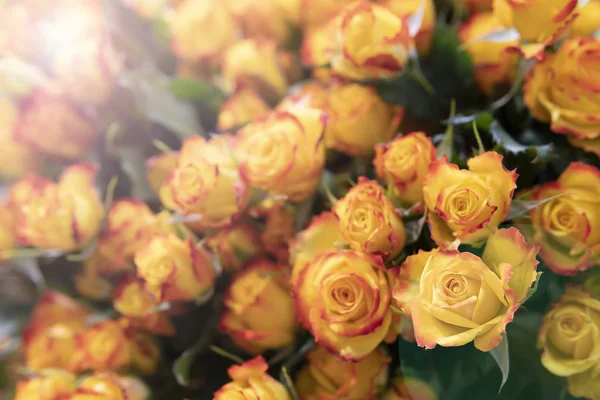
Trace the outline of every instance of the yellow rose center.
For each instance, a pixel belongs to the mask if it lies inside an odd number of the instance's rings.
[[[368,314],[371,302],[365,292],[368,287],[365,281],[353,274],[348,274],[335,277],[331,277],[323,282],[321,293],[323,307],[322,308],[322,316],[327,320],[331,322],[351,322],[359,320]]]
[[[554,231],[569,233],[573,232],[577,229],[578,225],[578,215],[570,204],[563,202],[561,202],[551,209],[550,214],[549,223],[549,228]]]
[[[476,193],[468,189],[460,189],[455,191],[449,196],[448,201],[449,214],[452,219],[461,220],[468,220],[474,215],[479,208],[480,200]]]
[[[593,340],[590,334],[590,324],[585,311],[582,307],[573,305],[564,307],[558,310],[555,318],[549,332],[550,343],[557,349],[565,355],[577,359],[586,358],[593,347]]]
[[[466,318],[471,319],[474,311],[481,285],[481,280],[470,277],[449,271],[440,274],[435,278],[433,295],[432,300],[432,304],[438,307],[448,309]]]

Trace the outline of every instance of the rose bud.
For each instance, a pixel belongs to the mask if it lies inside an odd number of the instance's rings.
[[[286,42],[290,34],[290,30],[282,9],[272,0],[267,1],[261,0],[238,0],[228,2],[227,6],[230,12],[234,17],[239,28],[244,33],[244,37],[262,39],[273,39],[278,43],[282,43]]]
[[[573,395],[581,396],[575,392],[585,391],[585,384],[582,380],[580,375],[595,369],[600,361],[600,301],[577,287],[568,287],[559,302],[553,305],[552,309],[545,315],[538,335],[538,348],[542,350],[541,364],[553,374],[563,377],[569,377],[569,388]],[[588,377],[594,376],[592,372]]]
[[[0,177],[6,178],[12,180],[20,177],[30,172],[34,172],[39,169],[41,163],[40,157],[29,147],[15,140],[15,134],[19,112],[16,106],[8,99],[0,98],[0,157],[3,161],[0,171]]]
[[[41,374],[34,377],[22,380],[17,383],[13,400],[52,400],[71,399],[71,395],[75,392],[77,383],[76,377],[68,372],[55,369],[50,370],[46,370]]]
[[[159,348],[153,339],[148,335],[137,331],[133,329],[128,329],[127,332],[131,354],[131,366],[145,375],[151,375],[155,373],[161,355]]]
[[[214,59],[220,56],[225,49],[235,43],[237,39],[235,21],[226,8],[224,2],[218,1],[196,0],[183,0],[175,9],[172,17],[169,22],[169,27],[171,39],[171,48],[178,57],[191,63],[195,63],[207,59]]]
[[[277,46],[274,41],[253,39],[247,39],[238,42],[227,49],[223,57],[222,68],[222,72],[224,80],[232,90],[247,87],[254,89],[266,99],[281,97],[286,93],[288,87],[288,83],[282,67],[278,64],[277,50]]]
[[[126,334],[125,328],[120,321],[106,320],[90,327],[79,333],[76,338],[75,350],[72,356],[71,361],[70,369],[81,372],[90,370],[97,371],[107,371],[129,366],[132,361],[132,353],[131,344]]]
[[[566,134],[573,145],[600,154],[600,77],[596,74],[589,73],[589,69],[596,65],[595,54],[600,51],[600,39],[587,38],[583,39],[567,39],[556,53],[547,55],[543,61],[536,62],[533,68],[527,76],[524,88],[525,102],[534,117],[543,122],[549,122],[552,131],[559,134]]]
[[[331,54],[333,50],[333,39],[336,35],[339,22],[339,18],[334,18],[324,24],[313,28],[305,32],[300,53],[302,64],[306,67],[311,68],[311,73],[313,78],[323,82],[329,82],[332,77],[331,69],[329,65]]]
[[[392,191],[393,197],[399,201],[402,205],[408,207],[423,201],[423,184],[430,165],[437,157],[437,151],[428,137],[422,132],[414,132],[399,137],[388,143],[375,145],[375,157],[373,161],[377,175],[380,179],[385,180]]]
[[[510,87],[517,71],[519,56],[506,50],[518,45],[518,40],[506,41],[492,41],[480,39],[484,36],[500,29],[502,25],[491,11],[474,15],[462,25],[459,31],[459,36],[462,43],[473,62],[476,83],[482,92],[489,96],[495,95],[499,86]]]
[[[390,141],[395,135],[404,115],[404,108],[390,105],[381,99],[374,88],[356,84],[334,86],[330,89],[325,110],[328,116],[326,133],[325,138],[326,146],[356,157],[368,157],[372,156],[375,144]]]
[[[380,386],[385,385],[388,377],[388,365],[391,360],[382,347],[377,348],[364,359],[356,363],[341,361],[322,347],[318,346],[306,354],[306,364],[301,368],[296,377],[295,384],[300,398],[309,400],[316,399],[361,400],[374,400],[378,398],[377,394]]]
[[[175,234],[154,236],[145,246],[136,253],[134,259],[138,274],[145,282],[147,288],[160,302],[193,300],[205,292],[211,289],[214,283],[215,275],[210,254],[202,248],[195,245],[191,239],[187,240],[179,239]]]
[[[415,46],[409,32],[407,23],[385,7],[369,2],[361,2],[357,4],[349,4],[342,12],[338,26],[337,34],[332,38],[333,42],[330,60],[332,71],[341,77],[351,79],[383,79],[400,75]]]
[[[311,260],[299,268],[293,283],[293,296],[299,320],[314,336],[316,342],[343,360],[352,361],[359,361],[365,358],[383,341],[392,325],[393,312],[390,307],[392,303],[392,288],[397,270],[387,270],[381,261],[362,252],[351,250],[331,250],[317,253]]]
[[[328,0],[324,1],[312,0],[299,0],[300,4],[300,10],[301,22],[305,29],[309,30],[321,26],[342,11],[349,2],[348,0]]]
[[[12,210],[6,205],[0,205],[0,254],[5,258],[10,258],[12,251],[17,245],[17,241],[15,235],[15,219]]]
[[[149,158],[146,162],[146,178],[150,187],[156,195],[157,194],[162,201],[164,194],[162,193],[169,190],[166,183],[171,172],[173,170],[177,167],[179,153],[172,151],[158,154]]]
[[[369,180],[364,177],[360,177],[357,185],[350,189],[343,198],[338,201],[332,209],[339,222],[339,228],[345,243],[355,250],[378,255],[388,258],[392,257],[401,251],[405,242],[405,230],[403,222],[392,203],[385,195],[382,187],[375,181]]]
[[[246,181],[242,177],[238,170],[236,144],[236,138],[225,133],[206,140],[198,136],[189,137],[183,144],[179,155],[177,167],[172,171],[166,184],[169,190],[161,191],[161,199],[168,208],[178,211],[185,216],[191,216],[189,226],[198,231],[227,227],[231,225],[244,211],[250,199],[250,191]]]
[[[574,275],[579,271],[586,270],[600,261],[600,227],[596,221],[600,216],[598,193],[600,193],[600,171],[596,167],[578,162],[572,162],[566,170],[561,174],[556,182],[550,182],[534,188],[531,199],[542,204],[530,211],[531,221],[533,232],[533,242],[540,247],[540,255],[549,268],[559,275]]]
[[[76,105],[61,95],[41,90],[35,90],[21,103],[19,116],[14,134],[16,140],[40,152],[67,159],[76,159],[84,157],[95,143],[97,133],[90,121]]]
[[[240,173],[252,185],[274,194],[287,196],[291,202],[300,202],[306,199],[316,191],[325,162],[325,149],[323,143],[323,135],[325,128],[325,121],[324,114],[319,110],[297,107],[286,111],[274,111],[263,117],[257,119],[238,131],[240,158]]]
[[[213,400],[224,400],[240,398],[259,398],[262,400],[293,400],[286,388],[279,382],[267,374],[268,366],[262,356],[259,356],[240,365],[236,365],[232,366],[228,369],[228,373],[232,381],[226,384],[214,393]]]
[[[382,400],[405,400],[409,399],[428,400],[438,400],[438,395],[427,382],[415,377],[397,377],[392,380],[390,387],[384,395],[383,394]]]
[[[378,3],[394,13],[397,16],[403,19],[407,23],[408,19],[418,11],[422,3],[424,4],[422,23],[414,39],[417,48],[420,55],[424,55],[428,54],[431,46],[431,42],[435,28],[436,20],[436,14],[435,5],[433,0],[379,0]]]
[[[571,37],[581,37],[592,36],[594,32],[598,30],[598,21],[600,18],[600,1],[596,0],[591,0],[586,4],[579,7],[579,15],[571,26],[569,32]]]
[[[471,253],[460,253],[455,250],[433,250],[408,257],[400,269],[394,290],[394,296],[400,309],[412,319],[417,344],[428,349],[437,346],[461,346],[473,341],[476,348],[482,351],[490,351],[500,343],[507,324],[513,320],[514,314],[526,297],[532,284],[536,281],[537,248],[528,244],[516,228],[500,229],[490,236],[481,258]]]
[[[242,222],[230,228],[222,230],[207,239],[205,243],[208,248],[213,252],[218,255],[221,266],[226,270],[233,271],[238,270],[243,264],[262,252],[262,246],[259,233],[250,223]]]
[[[270,108],[254,90],[250,89],[243,89],[232,94],[229,98],[221,107],[218,117],[217,129],[221,131],[233,130],[242,126],[250,122],[256,117],[263,115],[269,112]]]
[[[457,242],[474,245],[479,245],[491,234],[497,229],[499,224],[505,220],[508,215],[518,175],[515,171],[507,171],[502,164],[502,156],[495,152],[487,152],[467,160],[468,170],[460,170],[457,165],[448,163],[446,157],[433,162],[425,179],[423,188],[424,198],[428,211],[428,223],[430,227],[432,239],[442,248],[455,246]]]
[[[259,354],[269,349],[278,349],[292,344],[294,340],[296,327],[296,319],[294,307],[287,283],[287,276],[281,275],[287,272],[287,265],[278,265],[264,258],[252,261],[235,274],[226,295],[224,302],[226,309],[221,319],[220,329],[229,335],[237,346],[252,354]]]
[[[86,245],[96,236],[100,229],[104,214],[104,207],[94,184],[97,166],[93,164],[79,163],[70,166],[64,170],[57,184],[39,176],[30,176],[19,181],[11,189],[9,202],[18,223],[16,227],[18,238],[23,245],[36,247],[44,249],[54,249],[66,251],[72,251],[80,249]]]

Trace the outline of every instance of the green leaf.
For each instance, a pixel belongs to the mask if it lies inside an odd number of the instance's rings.
[[[534,157],[529,161],[533,163],[539,162],[539,160],[551,156],[554,149],[552,144],[548,144],[539,146],[527,145],[522,144],[517,141],[502,127],[498,121],[493,121],[490,126],[489,130],[495,143],[499,145],[501,151],[516,154],[524,153]]]
[[[522,305],[525,303],[537,292],[540,281],[540,279],[543,273],[543,271],[538,271],[536,277],[533,287],[531,287],[528,294],[521,304]]]
[[[199,100],[207,97],[213,94],[216,90],[201,80],[186,78],[174,78],[171,82],[171,92],[178,98],[184,100]]]
[[[503,334],[502,342],[497,346],[488,352],[493,358],[498,366],[502,374],[502,379],[498,394],[500,393],[509,376],[509,347],[507,335]]]

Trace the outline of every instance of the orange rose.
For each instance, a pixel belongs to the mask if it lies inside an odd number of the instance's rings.
[[[219,260],[222,267],[226,270],[237,270],[246,262],[258,255],[262,250],[262,246],[258,231],[249,223],[242,222],[230,228],[219,231],[217,234],[208,238],[205,243],[208,248],[219,256]]]
[[[106,320],[84,330],[77,335],[75,348],[72,355],[70,368],[77,371],[106,371],[120,368],[131,365],[132,356],[131,347],[124,325],[119,321]]]
[[[19,112],[16,106],[9,100],[2,98],[0,101],[0,157],[3,161],[0,171],[0,176],[9,179],[14,179],[24,175],[24,174],[38,170],[41,163],[38,155],[28,146],[16,141],[14,136],[17,125]]]
[[[430,50],[433,33],[435,29],[436,19],[436,14],[435,5],[433,0],[379,0],[378,3],[391,11],[396,15],[406,21],[420,9],[422,3],[424,3],[423,20],[420,28],[415,37],[414,36],[415,43],[420,55],[426,55]]]
[[[53,400],[70,399],[76,388],[76,377],[70,373],[59,370],[48,370],[37,376],[24,380],[19,381],[16,386],[15,394],[13,400]]]
[[[228,100],[221,106],[218,117],[217,129],[223,131],[235,129],[240,127],[250,122],[256,117],[266,114],[270,109],[269,107],[256,92],[250,89],[243,89],[230,96]]]
[[[399,377],[391,380],[391,386],[385,394],[383,395],[382,400],[409,400],[413,399],[418,400],[437,400],[438,396],[428,383],[417,378],[413,377]]]
[[[430,165],[437,157],[437,151],[430,139],[422,132],[415,132],[401,136],[386,144],[379,144],[375,146],[375,157],[373,161],[378,177],[386,181],[389,187],[393,188],[393,196],[406,206],[410,206],[423,201],[423,184]]]
[[[306,353],[307,364],[297,374],[295,383],[299,396],[304,400],[336,399],[341,400],[374,400],[378,398],[378,391],[380,386],[385,385],[388,375],[388,364],[391,360],[381,347],[377,348],[364,359],[356,363],[341,361],[321,346]]]
[[[362,252],[351,250],[332,250],[319,252],[307,263],[299,267],[293,285],[293,295],[299,320],[313,335],[317,343],[344,360],[357,361],[364,359],[383,341],[392,325],[392,290],[396,270],[386,270],[382,262]]]
[[[428,221],[431,231],[432,239],[441,247],[455,246],[458,242],[476,245],[480,244],[491,234],[495,231],[500,223],[506,219],[510,208],[516,180],[518,175],[513,171],[507,171],[502,164],[502,156],[495,152],[487,152],[467,160],[468,170],[459,170],[458,166],[449,163],[445,157],[432,163],[423,185],[424,199],[428,209]]]

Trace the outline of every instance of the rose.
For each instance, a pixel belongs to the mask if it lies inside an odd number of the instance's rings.
[[[236,158],[236,141],[234,137],[225,134],[212,137],[208,141],[198,136],[192,136],[185,141],[181,148],[176,168],[172,171],[166,183],[168,190],[160,190],[161,198],[166,207],[180,212],[185,216],[191,215],[190,226],[199,231],[211,229],[226,227],[232,224],[244,211],[250,198],[250,191],[245,180],[240,175]]]
[[[538,348],[543,351],[541,358],[542,365],[552,373],[559,376],[568,377],[575,376],[595,368],[600,361],[600,301],[596,299],[577,287],[568,287],[565,293],[562,297],[544,317],[538,336]],[[574,382],[576,387],[578,377],[576,377]]]
[[[163,153],[151,157],[145,162],[146,172],[146,178],[150,187],[159,197],[164,203],[163,198],[168,197],[168,193],[169,189],[166,183],[170,174],[177,166],[179,154],[172,151]]]
[[[256,117],[266,114],[270,109],[269,107],[255,91],[251,89],[243,89],[231,95],[227,101],[221,107],[218,117],[217,129],[223,131],[236,129],[250,122]]]
[[[14,213],[17,222],[16,229],[19,240],[22,244],[47,249],[55,249],[69,251],[80,249],[88,243],[97,234],[100,229],[104,213],[103,205],[94,186],[94,182],[97,166],[93,164],[79,163],[70,166],[64,170],[58,184],[37,176],[30,176],[22,179],[11,188],[9,204]]]
[[[14,135],[17,125],[19,112],[17,108],[12,102],[4,98],[0,98],[0,157],[3,161],[0,170],[0,176],[13,180],[30,172],[34,172],[39,169],[40,163],[39,156],[28,146],[16,141]]]
[[[392,325],[392,292],[395,270],[386,270],[380,259],[373,258],[363,252],[351,250],[331,250],[317,253],[312,260],[299,267],[293,285],[293,295],[299,320],[314,336],[316,342],[343,360],[358,361],[365,358],[383,341]]]
[[[277,46],[274,41],[253,39],[247,39],[238,42],[228,48],[223,57],[222,66],[222,74],[225,81],[232,90],[241,87],[251,87],[266,98],[270,99],[283,96],[287,92],[288,83],[282,67],[279,63],[277,55]]]
[[[149,396],[149,390],[142,380],[135,377],[119,375],[111,373],[98,373],[82,380],[74,394],[68,400],[146,400]]]
[[[537,249],[526,242],[520,232],[515,227],[500,230],[489,237],[481,259],[470,253],[460,253],[455,250],[435,250],[431,252],[421,252],[408,258],[402,266],[394,290],[394,296],[399,306],[412,320],[417,345],[430,349],[436,346],[461,346],[472,341],[477,349],[488,352],[500,343],[507,324],[512,321],[515,312],[526,297],[531,285],[536,279]]]
[[[353,156],[368,157],[372,155],[375,144],[391,140],[396,134],[398,127],[404,116],[404,108],[392,106],[381,99],[374,88],[356,84],[338,85],[331,88],[327,97],[327,103],[324,110],[328,116],[328,123],[325,138],[326,146]]]
[[[519,58],[518,54],[510,53],[509,49],[518,45],[518,40],[508,41],[490,41],[480,38],[500,29],[502,25],[492,12],[483,12],[474,15],[462,25],[459,31],[460,40],[473,61],[476,83],[482,92],[490,96],[495,94],[499,86],[509,86],[513,81],[517,68]]]
[[[16,124],[14,135],[16,140],[40,152],[54,156],[69,159],[75,159],[82,158],[91,148],[94,144],[97,134],[90,121],[77,106],[61,95],[39,89],[32,92],[20,105],[20,114]]]
[[[386,181],[393,190],[393,196],[406,206],[410,206],[423,201],[423,184],[430,165],[437,157],[437,151],[430,139],[422,132],[415,132],[401,136],[386,144],[376,144],[375,149],[375,157],[373,161],[378,177]]]
[[[575,37],[582,37],[591,36],[598,28],[597,22],[600,17],[600,1],[596,0],[592,0],[584,6],[579,6],[579,16],[575,20],[573,24],[570,28],[570,36]]]
[[[382,400],[409,400],[413,399],[417,400],[438,400],[438,395],[427,382],[415,377],[403,377],[394,378],[391,382],[391,386],[385,394],[383,395]]]
[[[259,233],[250,223],[242,222],[230,228],[222,230],[207,239],[205,243],[209,249],[218,255],[221,266],[226,270],[238,270],[243,264],[262,252],[262,246]]]
[[[146,384],[140,379],[134,376],[113,375],[119,383],[123,389],[126,395],[126,400],[148,400],[151,396],[150,390]]]
[[[388,365],[391,360],[383,348],[378,347],[364,359],[355,363],[341,361],[331,354],[324,347],[319,347],[306,353],[306,364],[300,370],[296,377],[295,384],[299,397],[305,400],[331,399],[344,400],[374,400],[378,398],[377,393],[380,386],[385,384],[388,376]]]
[[[75,392],[76,386],[76,377],[69,372],[58,370],[45,370],[42,374],[28,379],[22,380],[17,383],[14,398],[13,400],[52,400],[64,398],[69,398]]]
[[[192,0],[183,0],[175,9],[169,24],[169,28],[171,39],[171,48],[178,57],[192,63],[207,59],[216,59],[228,47],[236,42],[235,22],[222,1]]]
[[[487,152],[467,160],[468,170],[459,170],[458,166],[449,163],[445,157],[432,163],[424,182],[423,191],[425,203],[428,209],[428,221],[431,231],[432,239],[441,247],[447,247],[455,245],[457,241],[468,244],[479,244],[495,231],[500,223],[506,219],[510,208],[512,197],[516,184],[517,175],[515,171],[507,171],[502,164],[502,156],[495,152]]]
[[[409,33],[407,23],[384,7],[373,3],[361,2],[357,4],[350,4],[342,12],[338,26],[337,34],[332,38],[333,42],[330,57],[331,68],[334,73],[344,78],[353,79],[388,78],[401,73],[414,48],[414,43]]]
[[[287,285],[281,274],[286,272],[288,266],[278,265],[264,258],[259,258],[246,265],[234,275],[230,286],[226,294],[224,302],[226,308],[220,323],[220,329],[231,337],[236,345],[251,354],[259,354],[269,349],[278,349],[292,344],[295,336],[296,322],[294,307]]]
[[[436,19],[435,5],[433,0],[379,0],[378,3],[391,11],[396,15],[406,21],[417,12],[423,2],[423,16],[422,23],[415,37],[414,36],[415,43],[420,55],[424,55],[428,54],[431,46],[431,40],[435,29]]]
[[[572,143],[580,147],[594,149],[599,152],[598,140],[600,136],[600,77],[593,72],[597,64],[596,55],[600,50],[600,39],[587,38],[583,39],[567,39],[555,54],[548,54],[544,60],[536,63],[534,67],[527,76],[524,89],[525,97],[525,102],[534,117],[543,122],[550,122],[550,126],[553,132],[561,134],[567,134]]]
[[[224,400],[240,398],[259,398],[262,400],[291,400],[291,397],[286,388],[279,382],[267,374],[268,366],[261,355],[241,365],[234,365],[228,369],[228,373],[232,380],[232,382],[227,383],[214,393],[213,400]]]
[[[212,288],[215,277],[215,272],[213,268],[210,254],[202,248],[195,245],[191,239],[183,240],[172,234],[167,235],[157,235],[151,238],[147,244],[135,254],[134,260],[138,274],[145,282],[147,288],[160,302],[175,301],[186,301],[194,299],[203,293]]]
[[[226,3],[229,10],[236,20],[237,26],[244,33],[244,37],[270,39],[272,39],[279,43],[287,42],[290,32],[283,10],[273,1],[253,0],[228,0]]]
[[[314,193],[317,187],[324,167],[325,151],[322,138],[325,127],[325,121],[324,114],[318,110],[303,108],[294,108],[293,110],[272,112],[265,116],[257,119],[238,131],[241,175],[252,185],[274,194],[286,195],[292,202],[301,202]]]
[[[339,228],[345,242],[351,249],[379,255],[386,257],[392,257],[402,250],[405,240],[405,230],[404,225],[393,204],[385,195],[382,187],[375,181],[371,181],[364,177],[360,177],[357,185],[350,189],[343,198],[338,201],[332,209],[339,221]]]
[[[600,259],[600,228],[597,222],[600,217],[600,171],[593,166],[574,161],[559,177],[557,181],[548,183],[535,188],[530,196],[534,202],[544,202],[530,211],[533,242],[540,247],[540,255],[546,264],[556,273],[562,275],[573,275],[578,271],[584,270],[597,263]]]
[[[76,343],[72,353],[70,362],[69,369],[75,371],[107,371],[124,367],[129,366],[132,360],[131,345],[127,337],[125,328],[120,321],[111,320],[107,320],[96,324],[78,333],[75,339]]]

